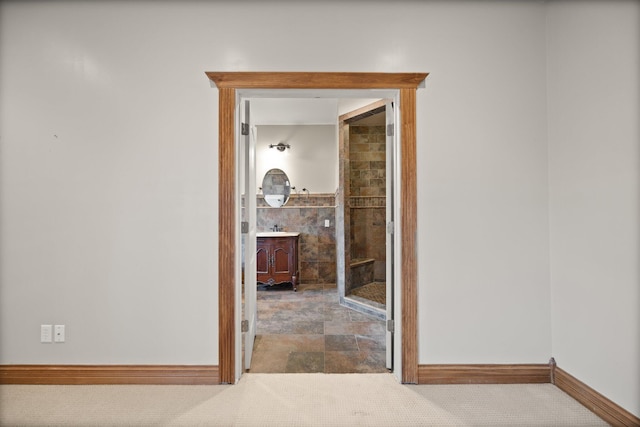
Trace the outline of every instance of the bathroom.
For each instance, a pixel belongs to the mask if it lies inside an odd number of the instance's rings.
[[[342,281],[341,292],[350,307],[383,318],[386,265],[385,241],[386,233],[385,203],[386,197],[384,106],[368,113],[365,118],[356,117],[357,121],[347,120],[348,126],[343,135],[338,135],[335,113],[326,115],[324,119],[319,118],[317,102],[325,102],[329,111],[337,100],[295,100],[304,103],[312,102],[315,106],[312,112],[314,119],[288,120],[280,118],[281,124],[272,116],[261,118],[273,100],[255,100],[252,105],[256,126],[256,186],[258,190],[256,220],[256,232],[277,231],[299,232],[299,283],[334,283]],[[286,173],[291,187],[290,196],[284,207],[274,208],[268,205],[261,190],[263,177],[271,169],[280,169]],[[373,299],[365,291],[362,298],[353,293],[355,289],[372,283],[378,286]],[[361,104],[370,105],[372,100],[356,100]],[[341,109],[353,109],[354,100]],[[352,268],[340,268],[340,259]]]
[[[362,124],[346,118],[338,126],[337,100],[329,100],[332,107],[324,120],[306,119],[293,123],[278,123],[270,116],[265,124],[261,111],[273,112],[268,103],[261,99],[252,101],[251,123],[256,149],[256,232],[258,236],[257,269],[257,319],[255,341],[249,344],[252,356],[245,355],[245,365],[253,372],[314,372],[337,373],[386,372],[389,367],[386,351],[385,223],[385,142],[384,109],[374,117],[370,113]],[[284,255],[282,269],[274,268],[275,247],[282,244],[280,255],[289,253],[289,243],[275,243],[285,234],[298,240],[294,273],[289,276],[291,261]],[[280,205],[282,183],[290,188],[284,205]],[[356,292],[370,285],[377,289],[357,296]],[[369,105],[376,102],[380,112],[379,101],[367,99],[359,102]]]

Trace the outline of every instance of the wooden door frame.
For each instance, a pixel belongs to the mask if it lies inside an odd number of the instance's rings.
[[[219,88],[219,185],[218,198],[219,220],[219,273],[218,277],[219,299],[219,372],[221,383],[235,383],[235,336],[236,332],[235,293],[236,279],[235,274],[236,234],[235,202],[236,193],[235,172],[235,145],[236,125],[235,121],[236,93],[237,89],[385,89],[398,90],[400,95],[400,165],[401,171],[400,194],[400,219],[402,240],[400,274],[402,278],[401,288],[401,382],[418,384],[417,308],[417,199],[416,158],[416,90],[426,77],[428,73],[367,73],[257,72],[206,72],[207,77]]]

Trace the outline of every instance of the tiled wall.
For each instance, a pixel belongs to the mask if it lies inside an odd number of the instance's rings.
[[[349,131],[349,148],[350,208],[349,212],[351,259],[374,258],[374,281],[385,281],[385,246],[386,230],[385,207],[386,179],[385,126],[355,126],[351,125]],[[336,238],[335,234],[336,206],[336,195],[324,194],[293,194],[285,206],[278,208],[269,207],[259,195],[257,199],[257,231],[271,231],[276,224],[282,231],[300,232],[299,247],[300,283],[336,283]],[[327,218],[330,222],[330,227],[323,226]]]
[[[351,247],[352,261],[362,259],[374,259],[374,281],[385,281],[385,270],[386,249],[385,240],[386,236],[385,219],[385,210],[378,208],[361,208],[357,209],[351,208],[351,228],[352,240]]]
[[[364,196],[384,196],[386,188],[386,176],[385,172],[386,164],[385,143],[386,139],[384,126],[350,126],[349,145],[350,178],[351,190],[351,197]]]
[[[335,228],[335,194],[301,194],[291,196],[285,207],[275,208],[269,207],[261,196],[258,196],[257,205],[257,232],[271,231],[275,224],[283,231],[300,232],[299,243],[299,253],[300,283],[336,283],[336,251]],[[330,226],[325,228],[325,220],[330,220]]]
[[[352,260],[357,259],[370,258],[374,259],[374,280],[379,281],[385,281],[385,256],[386,223],[385,212],[386,177],[385,126],[350,126],[349,133],[350,196],[350,206],[351,256]]]

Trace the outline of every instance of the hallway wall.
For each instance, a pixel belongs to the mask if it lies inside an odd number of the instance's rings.
[[[559,366],[640,417],[640,232],[640,82],[640,2],[618,1],[605,3],[589,2],[573,4],[562,2],[550,4],[548,16],[549,153],[552,315],[553,319],[553,354]],[[597,79],[587,69],[600,69]]]
[[[218,91],[211,87],[203,72],[221,70],[354,71],[425,71],[432,74],[417,95],[418,173],[419,335],[419,363],[545,363],[551,355],[546,197],[545,4],[538,2],[373,2],[364,7],[360,1],[326,2],[162,1],[30,2],[4,1],[0,13],[1,240],[0,363],[216,364],[218,360],[217,265],[217,143]],[[39,324],[67,325],[67,343],[52,345],[39,344]],[[374,44],[370,43],[369,29],[384,26],[394,30]],[[347,41],[359,49],[338,49]]]

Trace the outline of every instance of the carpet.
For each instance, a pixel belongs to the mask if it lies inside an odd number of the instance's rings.
[[[245,374],[237,385],[199,386],[139,386],[133,385],[91,386],[56,386],[0,385],[0,425],[16,426],[128,426],[151,425],[182,426],[407,426],[581,426],[607,426],[604,422],[552,384],[494,385],[402,385],[390,374]]]

